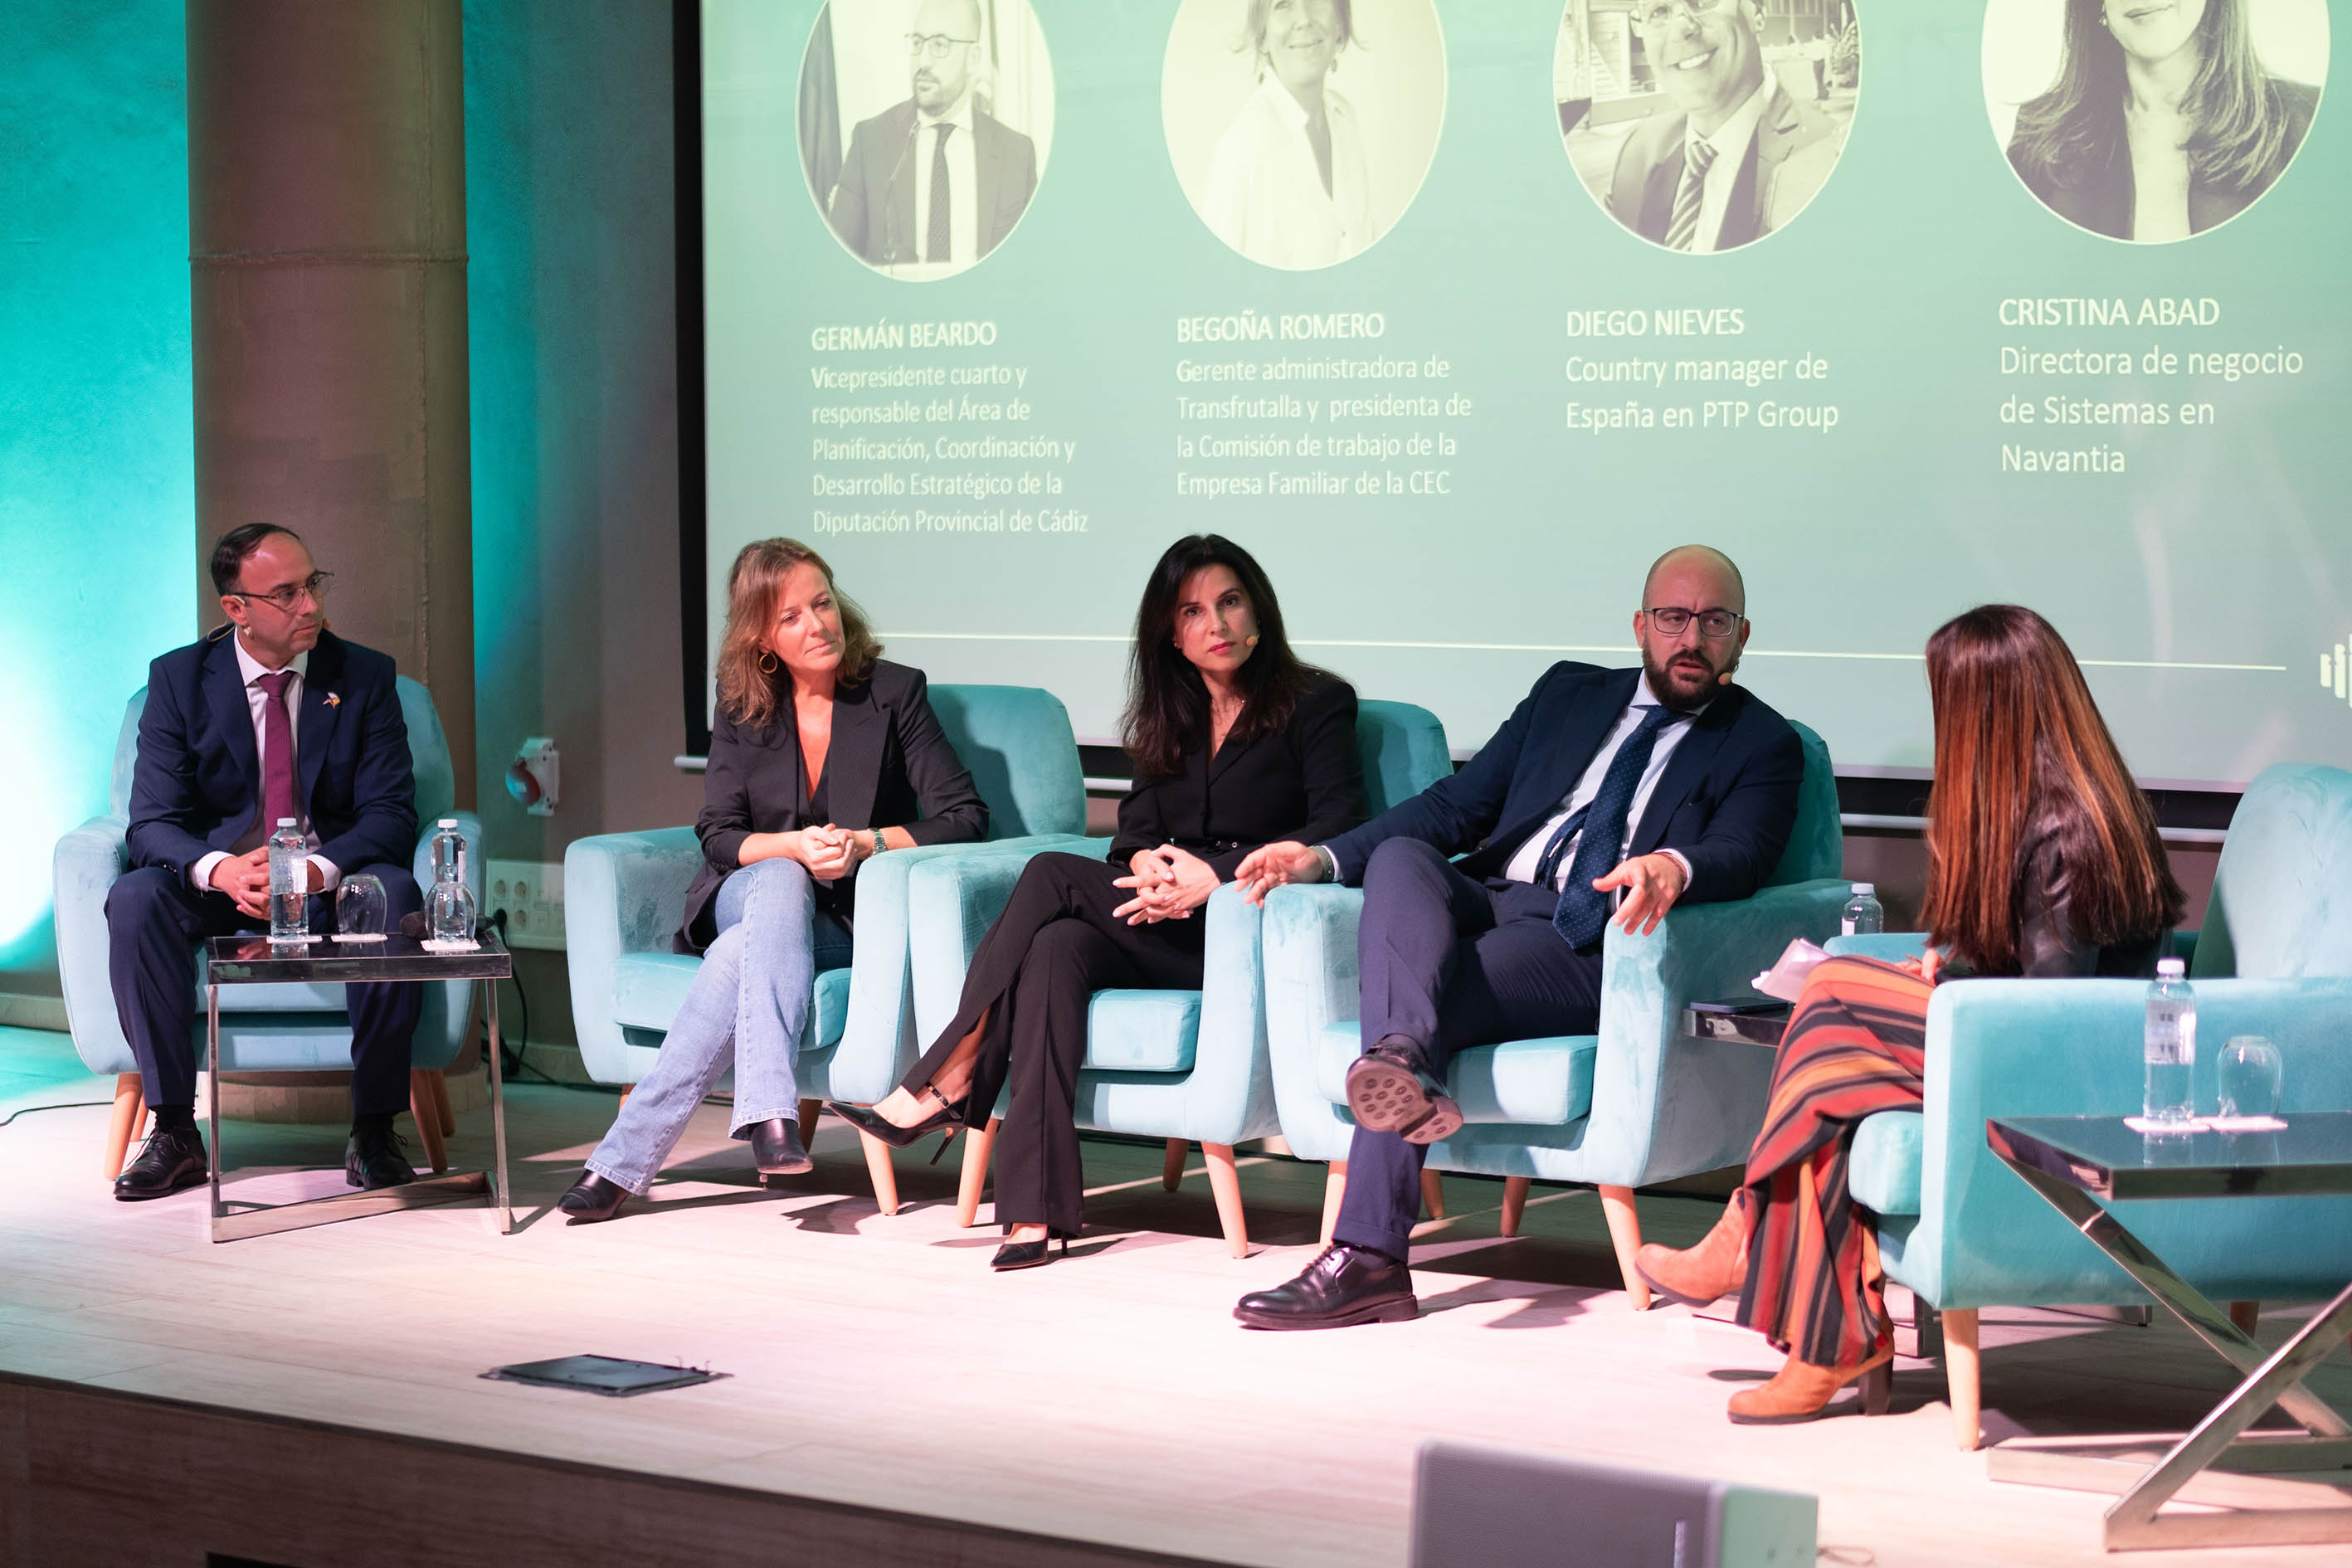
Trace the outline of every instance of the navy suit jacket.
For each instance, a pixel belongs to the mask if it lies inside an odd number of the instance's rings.
[[[1460,771],[1365,825],[1328,842],[1346,881],[1359,886],[1373,847],[1389,837],[1412,837],[1463,857],[1458,868],[1475,879],[1500,875],[1525,839],[1543,826],[1584,773],[1634,692],[1642,672],[1564,661],[1547,671],[1494,737]],[[1751,896],[1774,870],[1794,826],[1803,774],[1802,742],[1785,718],[1736,685],[1722,689],[1675,747],[1633,835],[1630,852],[1638,856],[1671,847],[1689,861],[1693,876],[1683,902],[1736,900]]]
[[[131,798],[128,850],[133,868],[162,867],[181,879],[208,852],[228,850],[254,823],[261,808],[261,776],[248,699],[229,633],[176,649],[151,662]],[[296,728],[297,794],[320,842],[317,852],[346,873],[370,862],[411,863],[417,838],[412,759],[391,658],[322,631],[307,664]]]
[[[870,264],[884,265],[921,261],[926,236],[914,211],[916,179],[911,162],[915,153],[917,110],[911,98],[856,126],[827,216],[843,243]],[[1005,126],[975,104],[973,111],[977,256],[984,258],[1009,235],[1024,212],[1036,185],[1036,153],[1030,138]]]

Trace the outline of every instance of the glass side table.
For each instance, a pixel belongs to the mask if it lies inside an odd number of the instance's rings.
[[[512,958],[494,932],[485,931],[478,951],[460,953],[429,952],[418,940],[396,934],[367,942],[344,942],[326,935],[282,947],[259,935],[220,936],[206,942],[206,1065],[214,1088],[207,1105],[211,1240],[220,1242],[308,1227],[383,1212],[453,1202],[479,1194],[497,1213],[500,1235],[512,1231],[496,982],[512,975]],[[218,1104],[221,989],[226,985],[280,983],[329,984],[450,982],[480,981],[488,1032],[494,1155],[492,1172],[456,1172],[417,1178],[401,1186],[352,1192],[272,1205],[223,1200]]]
[[[2352,1194],[2352,1112],[2289,1114],[2284,1131],[2249,1133],[2197,1132],[2146,1138],[2118,1117],[1994,1119],[1986,1123],[1990,1151],[2244,1377],[2235,1389],[2186,1436],[2113,1439],[2016,1438],[1990,1449],[1988,1470],[1994,1479],[2122,1493],[2105,1516],[2107,1550],[2352,1542],[2352,1506],[2265,1507],[2279,1497],[2277,1481],[2228,1484],[2233,1475],[2312,1481],[2301,1501],[2324,1501],[2328,1489],[2352,1485],[2352,1426],[2301,1380],[2352,1327],[2352,1284],[2337,1294],[2276,1352],[2267,1352],[2128,1231],[2101,1200]],[[2241,1436],[2275,1404],[2304,1427],[2302,1432]],[[2202,1481],[2196,1502],[2222,1505],[2228,1511],[2158,1513],[2192,1481]]]

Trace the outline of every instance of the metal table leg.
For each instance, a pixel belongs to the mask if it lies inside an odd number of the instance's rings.
[[[2352,1506],[2302,1508],[2241,1507],[2226,1512],[2158,1516],[2162,1505],[2219,1471],[2262,1476],[2295,1475],[2306,1485],[2274,1489],[2324,1500],[2326,1488],[2352,1483],[2352,1425],[2300,1382],[2352,1324],[2351,1285],[2275,1353],[2266,1352],[2086,1193],[2037,1168],[2003,1157],[2002,1161],[2163,1305],[2246,1377],[2190,1434],[2153,1440],[2169,1448],[2152,1467],[2145,1462],[2149,1437],[2095,1440],[2025,1439],[1995,1447],[1988,1460],[1994,1479],[2123,1493],[2105,1514],[2105,1542],[2108,1550],[2230,1544],[2279,1544],[2352,1542]],[[2305,1434],[2243,1438],[2241,1435],[2275,1404],[2305,1426]],[[2224,1504],[2251,1503],[2255,1496],[2244,1483],[2225,1484],[2189,1500]],[[2138,1451],[2136,1461],[2115,1457]]]
[[[507,1139],[503,1103],[502,1051],[495,980],[485,980],[485,1010],[488,1038],[488,1065],[494,1141],[494,1170],[491,1200],[498,1211],[499,1234],[510,1234],[512,1226]]]
[[[221,1163],[220,1158],[219,989],[216,984],[210,983],[208,974],[206,1015],[207,1131],[206,1141],[210,1200],[208,1214],[209,1239],[216,1243],[224,1239],[221,1224],[225,1214],[220,1193]]]

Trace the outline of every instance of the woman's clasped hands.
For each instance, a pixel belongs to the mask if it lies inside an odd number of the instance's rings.
[[[1131,875],[1115,879],[1115,886],[1134,890],[1135,897],[1113,910],[1113,918],[1123,918],[1130,926],[1187,917],[1213,893],[1221,881],[1214,869],[1198,857],[1172,843],[1137,852],[1129,862]]]

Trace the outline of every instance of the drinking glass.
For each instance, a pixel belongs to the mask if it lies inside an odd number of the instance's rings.
[[[2226,1118],[2275,1116],[2280,1106],[2283,1084],[2283,1060],[2277,1047],[2260,1036],[2242,1036],[2230,1038],[2218,1057],[2218,1096],[2220,1114]]]
[[[387,900],[382,881],[373,875],[362,874],[342,879],[336,896],[337,928],[336,940],[341,942],[373,942],[385,940]]]

